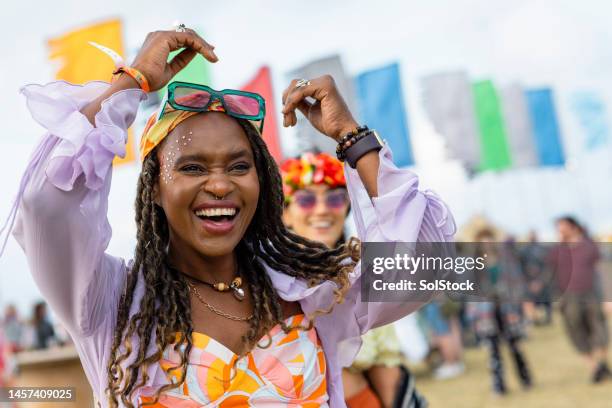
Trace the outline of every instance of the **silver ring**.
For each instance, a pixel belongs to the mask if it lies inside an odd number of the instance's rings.
[[[295,88],[301,88],[309,85],[312,83],[308,80],[304,79],[301,79],[297,81],[295,85]]]
[[[176,32],[186,32],[186,28],[185,24],[181,23],[177,25],[175,29]]]

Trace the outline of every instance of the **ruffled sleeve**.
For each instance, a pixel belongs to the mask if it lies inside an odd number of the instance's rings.
[[[111,229],[106,217],[113,157],[124,156],[128,128],[134,120],[140,102],[146,95],[140,90],[125,90],[116,93],[102,103],[101,110],[95,115],[95,127],[79,111],[106,90],[109,85],[103,82],[92,82],[80,87],[64,82],[54,82],[46,85],[29,85],[21,89],[32,116],[47,132],[34,152],[22,178],[17,198],[4,230],[10,232],[14,220],[16,220],[14,235],[26,254],[32,274],[42,294],[72,335],[87,335],[97,328],[107,315],[112,315],[125,275],[125,266],[122,260],[104,254],[111,236]]]
[[[379,153],[380,163],[378,175],[378,197],[370,198],[356,170],[345,164],[345,170],[353,214],[359,238],[362,242],[442,242],[452,241],[456,229],[454,220],[447,207],[439,197],[430,191],[419,191],[418,176],[409,170],[397,168],[393,163],[391,150],[386,145]],[[317,317],[317,326],[326,338],[327,344],[342,342],[338,349],[337,359],[340,365],[345,366],[350,365],[362,345],[360,335],[371,329],[391,323],[416,310],[428,301],[430,295],[416,294],[414,299],[409,302],[362,302],[360,282],[361,278],[361,263],[360,262],[349,276],[352,286],[345,295],[343,303],[336,305],[331,313]],[[302,300],[302,307],[307,313],[330,304],[335,286],[328,281],[317,287],[317,291]]]
[[[345,165],[348,186],[351,197],[361,197],[361,204],[353,206],[359,237],[362,242],[445,242],[452,241],[456,230],[455,222],[446,204],[434,193],[428,190],[423,191],[419,190],[418,176],[408,169],[401,169],[395,166],[392,160],[392,154],[387,145],[379,153],[380,163],[378,175],[378,197],[367,199],[363,198],[365,190],[357,171]],[[355,292],[354,306],[355,318],[362,334],[373,328],[388,324],[416,310],[428,301],[431,294],[417,292],[414,298],[407,302],[361,302],[361,290]],[[355,272],[361,275],[361,267],[359,263]]]

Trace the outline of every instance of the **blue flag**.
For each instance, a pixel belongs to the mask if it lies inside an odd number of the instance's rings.
[[[357,76],[355,80],[362,122],[372,129],[376,129],[381,137],[386,140],[392,151],[395,164],[400,167],[414,165],[412,148],[410,143],[406,112],[403,99],[398,63],[381,68],[365,72]]]
[[[593,92],[585,91],[581,91],[573,94],[571,100],[572,109],[577,116],[580,124],[585,133],[585,141],[584,145],[587,150],[593,150],[604,145],[608,142],[609,133],[609,129],[606,117],[606,113],[604,104],[599,95]]]
[[[535,89],[526,91],[526,96],[529,113],[533,128],[533,132],[540,166],[562,166],[565,162],[563,148],[561,144],[561,137],[554,104],[552,90],[547,87],[542,89]]]

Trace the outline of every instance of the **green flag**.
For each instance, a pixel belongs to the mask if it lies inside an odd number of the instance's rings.
[[[486,80],[473,83],[473,88],[475,108],[478,126],[480,132],[481,156],[479,170],[501,170],[511,167],[511,160],[502,113],[498,96],[492,81]]]

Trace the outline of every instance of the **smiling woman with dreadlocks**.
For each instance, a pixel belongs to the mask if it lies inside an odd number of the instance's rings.
[[[134,259],[130,264],[104,253],[112,234],[106,216],[113,157],[125,153],[126,131],[147,91],[159,90],[198,53],[214,63],[217,59],[211,46],[191,30],[183,28],[149,34],[132,66],[120,66],[112,84],[94,82],[81,87],[57,81],[43,86],[31,85],[22,89],[34,119],[48,130],[26,170],[13,214],[17,213],[16,237],[26,253],[38,287],[73,338],[97,400],[103,406],[199,407],[204,406],[318,406],[344,407],[340,367],[349,364],[360,347],[359,336],[370,329],[388,323],[414,310],[416,304],[366,303],[360,301],[357,241],[333,249],[291,233],[282,224],[283,198],[280,174],[260,135],[265,110],[263,99],[255,94],[230,90],[218,91],[196,84],[170,83],[166,100],[148,123],[140,144],[142,168],[138,182],[136,205],[137,240]],[[284,126],[294,126],[299,109],[316,129],[339,142],[338,154],[345,162],[348,189],[361,241],[447,241],[454,232],[454,223],[444,204],[432,194],[418,192],[416,175],[393,166],[390,152],[367,127],[358,127],[330,77],[293,81],[283,94]],[[169,63],[168,53],[183,48]],[[374,215],[365,223],[363,209]]]

